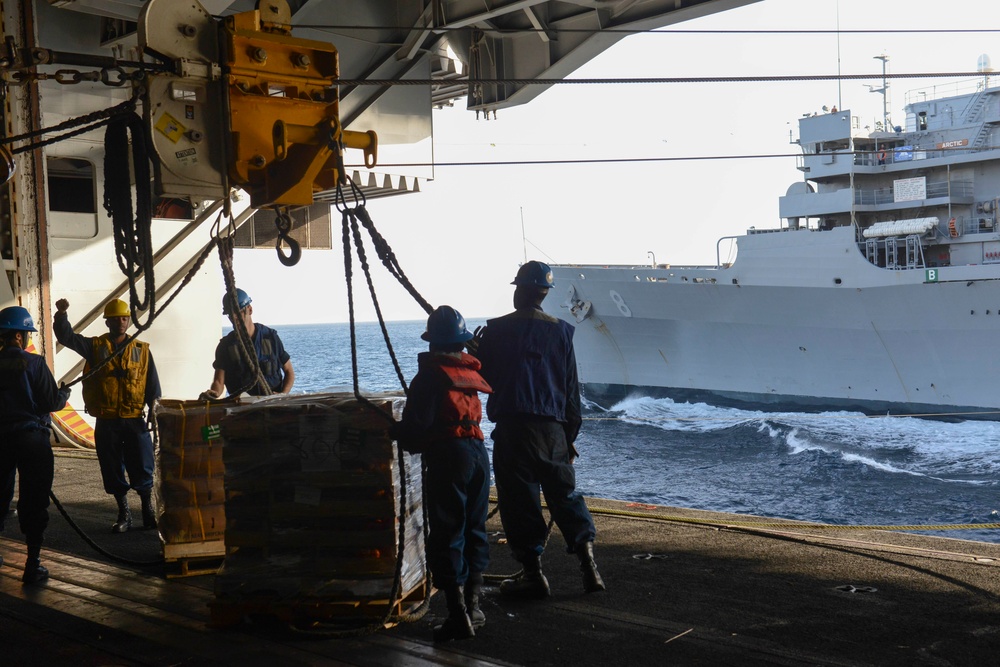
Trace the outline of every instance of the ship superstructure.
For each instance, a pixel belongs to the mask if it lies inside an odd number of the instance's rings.
[[[800,169],[806,176],[779,199],[781,227],[766,230],[759,224],[736,238],[736,260],[711,266],[554,266],[557,288],[544,307],[575,325],[578,363],[587,396],[604,404],[634,392],[677,399],[764,409],[857,410],[872,414],[906,414],[1000,419],[1000,394],[995,385],[1000,359],[993,343],[1000,332],[1000,230],[997,217],[1000,186],[1000,91],[986,77],[909,95],[904,127],[885,122],[871,130],[848,110],[811,115],[799,119]]]

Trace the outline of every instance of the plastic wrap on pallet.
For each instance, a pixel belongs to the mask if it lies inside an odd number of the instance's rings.
[[[405,454],[400,462],[398,449],[389,436],[389,415],[401,411],[402,397],[383,396],[370,398],[381,414],[349,394],[318,394],[275,398],[257,404],[233,408],[220,422],[226,473],[226,560],[216,579],[216,598],[230,602],[262,598],[273,601],[340,603],[388,599],[397,569],[400,520],[404,529],[400,594],[404,596],[425,585],[422,494],[419,458]],[[405,509],[401,504],[401,465],[405,475],[406,488]]]
[[[161,399],[154,407],[159,443],[156,454],[156,472],[154,489],[158,528],[162,544],[179,547],[169,550],[172,555],[186,553],[180,545],[195,544],[199,546],[196,552],[199,558],[224,554],[225,511],[224,466],[221,440],[219,436],[219,421],[226,410],[239,404],[237,400],[214,402]],[[217,542],[217,549],[206,551],[200,543]]]

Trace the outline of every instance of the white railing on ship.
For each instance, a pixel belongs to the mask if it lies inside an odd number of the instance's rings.
[[[969,147],[961,148],[935,149],[925,149],[917,146],[907,153],[912,153],[912,158],[898,163],[908,165],[919,161],[946,157],[951,158],[959,154],[971,154],[991,150],[996,150],[997,146],[993,145],[981,146],[975,146],[971,137]],[[857,151],[854,155],[854,164],[858,166],[882,166],[896,163],[895,155],[892,149],[887,149],[884,160],[879,158],[880,153],[869,151]],[[797,165],[801,171],[802,167]]]
[[[995,234],[997,231],[995,222],[992,218],[985,216],[981,218],[976,217],[956,216],[954,227],[958,236],[978,234]],[[946,219],[940,221],[937,227],[937,232],[943,237],[955,237],[955,233],[952,232],[950,221]]]
[[[954,180],[950,182],[943,181],[926,184],[926,199],[949,197],[971,197],[974,193],[974,184],[967,180]],[[892,188],[883,188],[872,190],[855,190],[854,201],[855,205],[881,205],[894,203],[894,196]]]
[[[989,87],[989,74],[979,78],[957,81],[906,92],[904,98],[906,105],[949,97],[969,94],[984,90]]]

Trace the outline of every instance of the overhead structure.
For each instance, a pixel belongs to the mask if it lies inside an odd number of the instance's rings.
[[[291,215],[306,212],[311,220],[322,220],[321,205],[335,200],[338,177],[346,173],[365,199],[412,192],[434,176],[433,109],[465,102],[470,110],[490,113],[534,100],[554,81],[567,76],[630,33],[664,27],[750,4],[758,0],[291,0],[259,4],[253,0],[155,0],[148,8],[146,0],[0,0],[0,113],[7,152],[0,151],[0,180],[9,179],[0,191],[0,305],[21,304],[42,322],[51,322],[51,304],[58,294],[87,310],[122,295],[119,266],[109,261],[119,237],[101,199],[106,172],[121,175],[121,161],[148,157],[137,137],[148,137],[156,156],[151,179],[160,198],[150,202],[156,219],[150,230],[158,275],[181,281],[204,250],[202,240],[214,225],[207,211],[228,207],[238,220],[250,217],[248,197],[225,196],[231,185],[246,189],[255,205],[276,201],[282,208],[271,232],[262,219],[247,242],[257,248],[282,235]],[[213,324],[179,314],[215,310],[219,297],[215,276],[202,271],[159,322],[163,333],[148,331],[159,358],[186,359],[188,364],[164,364],[164,382],[183,394],[203,390],[198,370],[212,363],[196,357],[218,341]],[[115,137],[123,138],[118,119],[141,108],[146,132],[129,123],[123,151],[106,160],[105,125],[115,116]],[[59,352],[49,329],[37,336],[40,351],[54,361],[57,377],[70,373],[75,360]],[[333,245],[332,237],[309,232],[312,247]],[[79,332],[99,333],[100,323],[77,322]],[[347,148],[342,166],[334,144]],[[307,198],[319,203],[288,211]],[[272,7],[288,6],[279,18]]]
[[[288,0],[288,27],[297,39],[333,46],[339,63],[339,80],[355,83],[336,85],[330,71],[321,71],[323,56],[304,68],[294,65],[275,72],[273,54],[265,64],[270,76],[302,75],[312,85],[336,87],[337,115],[344,133],[358,127],[364,136],[369,128],[378,132],[378,162],[393,165],[391,171],[375,169],[400,187],[384,188],[385,178],[361,179],[381,186],[370,190],[371,195],[393,194],[417,187],[419,180],[433,178],[431,110],[464,99],[469,110],[491,113],[531,101],[550,86],[529,81],[563,79],[632,32],[656,29],[746,5],[759,0],[497,0],[489,2],[477,0]],[[186,80],[212,82],[222,74],[203,65],[225,57],[224,43],[209,40],[203,28],[217,21],[257,10],[254,0],[204,0],[200,14],[182,23],[197,33],[195,39],[159,19],[139,18],[145,4],[140,0],[49,0],[50,8],[37,0],[41,16],[75,11],[101,18],[80,23],[80,31],[99,30],[105,47],[127,48],[136,42],[134,21],[152,48],[184,63]],[[172,106],[182,116],[189,105],[182,97],[197,97],[198,91],[163,82],[161,110],[185,125],[177,144],[190,143],[181,149],[161,132],[157,142],[175,148],[177,168],[163,172],[164,188],[193,179],[210,195],[221,186],[197,174],[217,167],[210,156],[195,163],[191,156],[210,152],[215,119],[203,116],[204,131],[167,109]],[[261,155],[271,166],[276,163],[260,150],[273,151],[272,127],[265,123],[241,130],[240,146],[246,147],[249,130],[260,130],[252,149],[245,150],[233,181],[249,183],[251,190],[268,191],[285,188],[273,168],[256,169],[253,161]],[[256,101],[239,88],[241,81],[230,78],[228,98],[237,101],[232,111],[245,116]],[[316,125],[300,118],[285,126],[285,138],[313,133]],[[154,0],[160,12],[190,13],[197,4]],[[350,159],[347,170],[373,161],[374,151],[362,161]],[[407,81],[433,80],[434,85],[405,85]],[[217,108],[221,100],[205,99],[205,108]],[[329,190],[315,192],[317,200],[330,199]],[[233,29],[229,44],[244,30],[244,26]],[[379,85],[362,84],[365,80],[400,83]],[[318,154],[307,159],[314,165],[322,160]],[[277,33],[265,26],[262,31],[277,38]],[[172,123],[164,122],[166,132],[174,131]]]

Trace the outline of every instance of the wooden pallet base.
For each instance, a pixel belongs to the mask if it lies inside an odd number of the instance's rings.
[[[215,574],[222,565],[225,555],[225,544],[221,539],[215,541],[164,545],[164,570],[167,578],[174,578]]]
[[[294,629],[307,630],[318,626],[341,627],[382,621],[386,614],[388,601],[384,599],[350,600],[336,600],[328,598],[303,598],[291,600],[262,596],[254,596],[237,599],[216,599],[209,602],[210,617],[209,626],[216,629],[230,628],[246,622],[258,622],[277,623]],[[401,597],[393,607],[393,615],[399,617],[413,613],[426,597],[429,587],[421,584]]]

